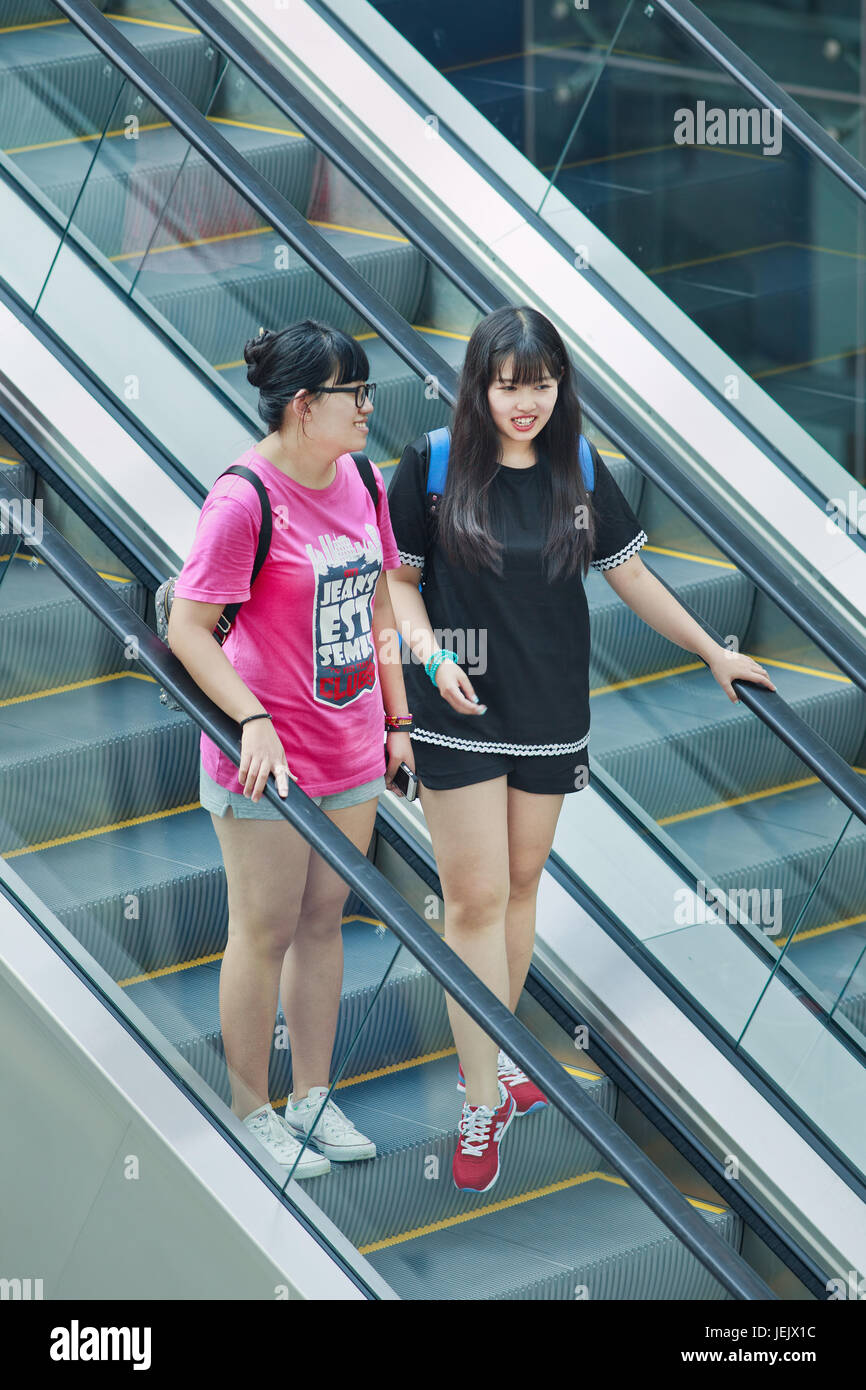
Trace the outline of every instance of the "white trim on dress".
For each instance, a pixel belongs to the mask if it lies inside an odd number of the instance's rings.
[[[551,744],[515,744],[485,740],[474,740],[446,735],[422,729],[411,729],[411,739],[467,751],[509,754],[520,756],[557,756],[580,751],[588,745],[589,732],[579,741]]]
[[[408,565],[423,569],[424,565],[424,556],[401,551],[398,551],[398,555],[401,565]]]
[[[610,557],[591,562],[591,568],[601,571],[617,566],[623,563],[639,550],[642,546],[648,542],[647,532],[641,530],[627,545]]]

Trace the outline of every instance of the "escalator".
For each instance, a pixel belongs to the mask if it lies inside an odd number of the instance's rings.
[[[764,26],[752,7],[637,4],[624,0],[581,6],[541,0],[466,6],[446,0],[432,18],[409,0],[374,0],[372,5],[325,0],[325,9],[411,86],[419,84],[402,47],[387,47],[388,26],[544,178],[533,205],[542,215],[562,198],[579,211],[712,341],[861,483],[866,479],[863,362],[863,168],[807,114],[812,110],[839,135],[841,101],[833,101],[832,84],[839,83],[843,98],[858,82],[830,29],[846,27],[841,17],[825,18],[831,54],[823,86],[815,73],[805,82],[805,56],[795,59],[796,18],[782,29],[793,38],[787,50],[779,31],[783,18],[763,6]],[[781,58],[788,51],[801,80],[793,87],[805,110],[789,98],[792,122],[805,133],[802,141],[769,110],[763,113],[747,80],[764,78],[762,59],[775,52],[780,80],[793,75]],[[737,76],[738,54],[725,33],[725,14],[734,14],[733,37],[746,48],[754,31],[756,70]],[[820,18],[801,16],[813,69],[820,56]],[[442,91],[442,119],[459,125],[459,107],[448,111],[444,85],[431,85],[422,95],[432,111],[441,111],[432,94]],[[845,129],[858,122],[859,107],[849,102]],[[856,192],[832,162],[855,172]],[[388,25],[370,25],[370,10]]]
[[[303,135],[288,124],[166,5],[116,22],[342,260],[404,322],[406,349],[441,359],[440,376],[409,365],[356,304],[349,303],[116,71],[95,95],[105,58],[48,4],[19,5],[15,25],[0,35],[4,168],[31,211],[63,231],[26,309],[42,326],[80,325],[63,338],[135,418],[139,405],[123,387],[136,366],[113,343],[88,340],[84,302],[60,303],[73,281],[71,263],[84,256],[194,373],[221,392],[237,423],[239,447],[183,460],[199,495],[257,431],[239,348],[258,330],[312,313],[362,337],[380,390],[370,437],[370,455],[388,471],[406,440],[447,420],[448,369],[458,365],[478,307]],[[4,644],[2,856],[222,1101],[228,1094],[219,1030],[217,985],[226,924],[221,860],[208,818],[197,804],[197,727],[159,706],[153,681],[38,558],[24,551],[5,559],[0,594]],[[392,1287],[406,1297],[574,1297],[574,1285],[594,1287],[593,1297],[714,1297],[715,1286],[590,1145],[553,1108],[514,1137],[506,1183],[468,1209],[437,1174],[455,1143],[454,1059],[440,986],[358,898],[344,921],[346,965],[338,1045],[340,1099],[377,1142],[381,1159],[316,1181],[315,1200]],[[587,584],[593,627],[593,757],[602,783],[644,837],[679,863],[684,881],[746,896],[729,923],[763,979],[747,1001],[752,982],[713,973],[711,952],[682,984],[750,1055],[749,1026],[781,980],[857,1068],[866,1052],[866,825],[752,709],[726,704],[706,671],[637,621],[594,573]],[[729,634],[767,665],[789,709],[860,777],[866,769],[866,703],[862,690],[641,471],[599,435],[599,447],[650,537],[646,562],[721,635]],[[795,1101],[814,1133],[856,1176],[866,1157],[828,1096],[806,1092]],[[90,560],[139,617],[148,615],[148,585],[87,537]],[[569,1070],[610,1115],[620,1106],[615,1085],[585,1056]],[[688,1192],[723,1239],[738,1244],[742,1218],[693,1187]],[[526,1000],[526,1013],[554,1057],[575,1058],[574,1041]],[[285,1098],[291,1086],[290,1056],[277,1020],[270,1093]],[[184,404],[179,373],[148,420],[170,429]],[[5,462],[30,496],[35,483],[10,448]],[[460,1271],[460,1255],[472,1249],[472,1285]],[[590,870],[575,853],[564,867],[582,876]],[[658,953],[673,978],[687,967]]]

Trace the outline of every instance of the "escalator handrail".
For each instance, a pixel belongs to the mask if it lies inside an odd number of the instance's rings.
[[[654,5],[665,13],[673,23],[766,108],[779,110],[786,130],[862,201],[866,203],[866,168],[846,150],[744,51],[690,0],[653,0]]]
[[[413,369],[425,374],[435,364],[443,397],[453,402],[457,374],[357,272],[353,270],[282,196],[258,174],[182,95],[86,0],[55,0],[85,32],[164,113],[216,169],[292,242],[337,291],[343,293],[357,312],[375,324]],[[805,748],[804,760],[862,821],[866,821],[866,799],[858,778],[833,749],[810,730],[779,696],[742,682],[736,684],[742,700],[795,751]],[[866,670],[862,682],[866,690]]]
[[[590,382],[582,382],[581,399],[588,417],[625,455],[711,537],[723,552],[797,624],[853,682],[866,692],[866,650],[821,603],[805,591],[759,543],[739,531],[730,511],[701,490],[682,467],[669,459],[653,440]],[[181,9],[254,81],[277,107],[315,141],[411,239],[428,255],[484,313],[507,302],[501,293],[460,251],[450,247],[434,229],[422,210],[389,188],[387,180],[371,163],[359,157],[353,167],[349,145],[268,61],[205,0],[175,0]],[[90,28],[95,40],[110,57],[113,27],[88,4]],[[126,56],[138,85],[146,90],[151,65],[128,44]],[[438,372],[442,397],[453,402],[457,379],[453,369],[442,363]],[[83,0],[55,0],[76,20]],[[403,358],[425,377],[426,362],[412,362],[407,348]],[[219,170],[221,164],[201,149]],[[172,112],[166,104],[163,108],[172,119]]]
[[[775,1294],[701,1216],[641,1150],[590,1097],[511,1012],[418,915],[375,867],[296,784],[290,783],[287,799],[281,799],[271,777],[264,793],[311,846],[378,915],[396,937],[470,1016],[532,1077],[562,1114],[604,1155],[661,1220],[734,1297],[744,1299],[775,1299]],[[25,541],[78,598],[138,660],[237,767],[240,752],[236,724],[201,691],[181,663],[115,590],[101,578],[47,520],[42,519],[40,534],[21,505],[23,494],[8,480],[0,477],[0,504],[18,500]]]
[[[88,0],[53,0],[66,15],[132,84],[141,90],[183,136],[219,173],[316,271],[389,344],[412,369],[437,382],[440,396],[452,405],[456,394],[456,372],[405,320],[371,284],[363,278],[266,178],[247,162],[192,103]]]

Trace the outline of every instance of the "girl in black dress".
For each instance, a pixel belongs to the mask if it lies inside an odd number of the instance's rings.
[[[405,667],[416,771],[444,892],[446,941],[512,1011],[520,998],[533,951],[537,889],[549,853],[564,795],[587,786],[589,725],[589,613],[582,580],[590,566],[601,571],[616,593],[650,626],[705,661],[732,701],[732,680],[744,679],[775,688],[759,663],[715,643],[646,567],[637,553],[648,539],[594,446],[591,477],[586,477],[577,452],[582,419],[569,358],[556,328],[535,309],[506,307],[480,322],[468,344],[454,416],[446,482],[440,498],[427,492],[427,442],[423,436],[406,448],[389,492],[389,510],[402,565],[387,576],[398,627],[417,658]],[[513,1118],[545,1106],[543,1094],[449,998],[449,1014],[461,1065],[457,1085],[466,1092],[453,1171],[458,1188],[485,1192],[497,1181],[499,1141]]]

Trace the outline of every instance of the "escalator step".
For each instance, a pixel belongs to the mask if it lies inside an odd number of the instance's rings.
[[[508,1133],[508,1161],[494,1190],[488,1194],[462,1194],[454,1187],[451,1170],[463,1097],[456,1089],[457,1058],[452,1046],[447,1056],[412,1062],[386,1075],[358,1079],[335,1089],[334,1100],[360,1130],[377,1144],[376,1160],[332,1164],[332,1171],[309,1189],[316,1202],[355,1245],[362,1246],[490,1204],[598,1167],[602,1157],[553,1106],[515,1120]],[[609,1114],[613,1114],[617,1090],[606,1077],[577,1076],[578,1083]]]
[[[601,693],[592,700],[592,753],[601,764],[654,818],[667,817],[803,777],[805,765],[765,724],[759,723],[743,705],[730,702],[707,669],[672,675],[624,689]],[[787,703],[848,761],[853,760],[866,732],[866,704],[856,686],[831,682],[818,675],[771,668],[775,686]]]
[[[343,989],[334,1052],[334,1075],[360,1027],[347,1064],[353,1076],[451,1046],[451,1037],[442,990],[410,953],[400,947],[391,934],[366,923],[351,921],[343,925],[344,963]],[[228,1099],[228,1086],[220,1033],[218,997],[219,961],[194,965],[125,986],[127,995],[220,1095]],[[271,1058],[269,1086],[272,1097],[286,1097],[291,1087],[291,1066],[280,1013]],[[389,975],[377,998],[377,989],[390,965]]]
[[[7,153],[42,142],[92,137],[110,122],[112,128],[123,128],[127,115],[134,115],[142,126],[164,121],[166,117],[124,80],[119,72],[71,22],[0,33],[0,144]],[[198,109],[205,109],[218,79],[220,58],[213,46],[198,32],[180,33],[168,26],[141,26],[118,19],[115,25]]]
[[[583,1175],[561,1190],[513,1202],[502,1209],[452,1224],[445,1228],[391,1244],[384,1249],[365,1253],[375,1269],[404,1299],[609,1300],[710,1300],[727,1298],[715,1279],[646,1206],[642,1199],[614,1177]],[[736,1247],[741,1223],[732,1212],[715,1209],[700,1212],[721,1237]],[[508,1163],[508,1135],[503,1143],[502,1164]]]
[[[354,334],[367,328],[364,319],[275,233],[269,233],[170,251],[149,258],[138,282],[138,290],[213,365],[241,359],[245,341],[257,335],[261,326],[275,329],[309,316]],[[403,316],[412,322],[424,287],[427,265],[422,255],[409,243],[339,231],[323,231],[324,238]]]
[[[124,659],[123,648],[103,623],[85,607],[42,561],[16,556],[0,589],[0,668],[3,672],[1,697],[5,700],[129,668]],[[143,583],[109,577],[107,581],[139,617],[144,617],[147,594]]]
[[[0,776],[4,785],[4,804],[0,820],[0,853],[11,850],[197,801],[199,730],[186,715],[165,709],[159,702],[157,685],[150,678],[131,674],[99,678],[84,686],[0,707]]]
[[[75,207],[74,225],[107,256],[115,258],[121,270],[130,258],[137,264],[146,249],[209,236],[243,232],[263,225],[259,215],[175,129],[141,129],[136,140],[125,139],[122,131],[104,141],[96,160],[89,142],[35,149],[16,156],[16,166],[55,204],[64,220]],[[304,211],[308,204],[317,154],[314,146],[300,135],[215,120],[214,128],[299,210]]]

